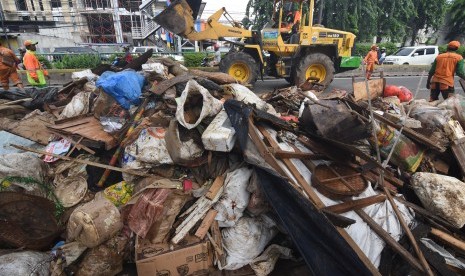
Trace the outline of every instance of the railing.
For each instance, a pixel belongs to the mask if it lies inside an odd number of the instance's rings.
[[[147,38],[150,34],[152,34],[155,29],[159,26],[155,21],[149,20],[151,21],[147,21],[143,22],[143,26],[141,27],[133,27],[132,30],[132,35],[133,39],[143,39]]]

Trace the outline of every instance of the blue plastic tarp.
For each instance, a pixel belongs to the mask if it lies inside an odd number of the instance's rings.
[[[125,109],[129,109],[131,104],[136,105],[140,104],[140,98],[144,84],[145,78],[138,73],[132,70],[127,70],[117,73],[109,71],[104,72],[96,82],[96,86],[103,89],[106,93],[110,95]]]

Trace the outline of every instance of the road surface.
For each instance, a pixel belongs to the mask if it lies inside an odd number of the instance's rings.
[[[290,85],[283,79],[266,79],[263,81],[260,80],[255,83],[254,89],[255,93],[260,94],[265,92],[272,91],[276,89],[288,87]],[[421,77],[417,76],[403,76],[401,77],[386,77],[386,83],[390,85],[406,86],[414,95]],[[348,92],[352,92],[352,78],[335,78],[331,85],[327,89],[328,92],[335,88],[347,90]],[[426,89],[426,84],[427,76],[425,76],[422,81],[420,85],[420,89],[417,98],[420,99],[429,99],[429,90]],[[458,82],[458,78],[456,78],[456,83],[455,85],[456,93],[465,93]]]

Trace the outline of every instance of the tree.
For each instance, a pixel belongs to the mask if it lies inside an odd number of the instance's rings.
[[[245,21],[245,23],[250,23],[250,22],[249,18],[253,18],[252,24],[253,28],[257,30],[261,30],[265,24],[269,22],[271,18],[273,11],[273,1],[267,0],[249,0],[249,1],[246,7],[246,17],[249,21]],[[242,22],[244,23],[245,18]]]
[[[433,1],[429,0],[416,0],[413,2],[416,13],[412,14],[408,22],[408,26],[410,27],[410,34],[411,46],[413,46],[417,39],[419,31],[425,29],[428,33],[429,31],[433,32],[439,29],[443,22],[443,20],[446,10],[447,5],[446,0],[437,0]]]
[[[448,39],[456,39],[461,36],[462,36],[465,31],[465,0],[455,0],[451,6],[449,10],[449,14],[450,14],[449,18],[450,22],[449,21],[450,30],[446,37]]]

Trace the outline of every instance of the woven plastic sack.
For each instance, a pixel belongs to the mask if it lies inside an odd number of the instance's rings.
[[[211,95],[208,90],[201,86],[194,80],[189,80],[186,87],[179,98],[176,98],[177,104],[176,117],[180,124],[186,128],[189,129],[195,128],[206,117],[216,115],[222,110],[222,103]]]

